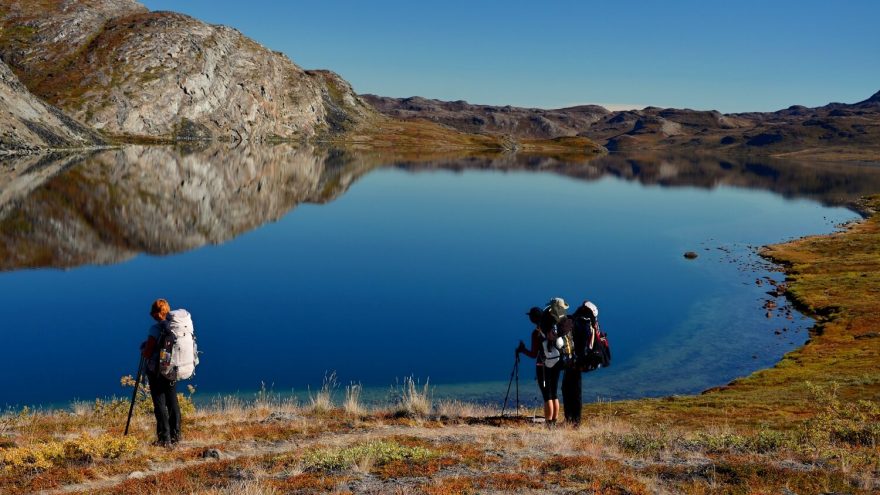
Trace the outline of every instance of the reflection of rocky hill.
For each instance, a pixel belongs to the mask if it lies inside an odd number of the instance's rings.
[[[613,154],[595,158],[585,163],[573,163],[545,157],[514,155],[510,154],[496,159],[471,158],[467,159],[426,162],[397,162],[395,166],[412,171],[440,168],[451,170],[481,169],[494,170],[548,172],[584,180],[596,180],[609,176],[648,185],[658,185],[664,187],[686,187],[711,188],[729,186],[772,191],[786,197],[811,199],[830,205],[854,206],[859,197],[880,192],[880,167],[847,163],[813,163],[767,158],[694,156],[681,156],[658,154]]]
[[[3,269],[44,266],[66,267],[89,263],[113,263],[138,253],[167,254],[225,241],[270,221],[277,220],[301,202],[325,202],[341,194],[367,167],[352,163],[342,164],[306,150],[283,146],[229,149],[223,145],[216,145],[202,151],[183,154],[170,147],[133,147],[99,153],[35,186],[28,170],[14,177],[7,177],[0,197],[8,201],[0,207],[0,257]],[[21,190],[20,183],[32,183],[28,193],[7,194],[5,188]]]
[[[847,164],[815,164],[776,160],[728,159],[643,155],[611,155],[577,163],[538,155],[510,154],[492,158],[467,157],[428,161],[407,161],[349,150],[316,151],[284,145],[230,148],[219,143],[202,150],[187,152],[165,146],[139,147],[62,157],[21,157],[0,167],[0,270],[47,266],[58,267],[119,262],[139,253],[170,254],[224,241],[278,219],[302,202],[325,203],[344,193],[352,182],[378,165],[391,165],[407,170],[492,170],[549,172],[587,181],[611,176],[648,185],[712,188],[722,185],[767,190],[790,197],[802,197],[836,205],[850,205],[859,197],[880,190],[880,168]]]
[[[761,113],[722,114],[716,111],[702,111],[650,107],[640,110],[611,112],[599,106],[582,106],[552,110],[474,105],[463,102],[446,102],[421,98],[393,98],[365,95],[365,99],[384,114],[403,119],[425,119],[442,123],[469,132],[510,135],[522,138],[552,138],[562,136],[584,136],[614,151],[657,150],[711,150],[715,152],[762,155],[796,153],[806,156],[820,156],[824,159],[866,159],[880,161],[880,92],[866,100],[852,104],[835,103],[815,108],[796,106],[775,112]]]

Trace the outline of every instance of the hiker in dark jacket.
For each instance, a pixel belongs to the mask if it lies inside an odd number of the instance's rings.
[[[581,423],[582,409],[582,375],[583,369],[580,363],[576,361],[574,365],[565,370],[561,388],[562,392],[565,420],[576,427]],[[584,301],[570,317],[574,321],[573,330],[573,337],[575,349],[581,350],[585,349],[597,324],[598,309],[591,301]],[[583,359],[582,353],[579,352],[577,358]]]
[[[172,447],[181,440],[181,417],[176,388],[176,382],[170,381],[159,373],[159,347],[161,336],[165,328],[166,317],[170,311],[170,304],[165,299],[158,299],[152,304],[150,314],[157,323],[150,327],[147,339],[141,346],[142,354],[147,364],[146,368],[157,425],[157,439],[154,445]]]
[[[551,305],[543,311],[537,307],[532,307],[528,314],[531,322],[536,325],[531,334],[531,348],[526,348],[525,343],[520,341],[517,351],[522,353],[529,357],[536,359],[536,377],[544,402],[544,410],[546,423],[552,427],[557,421],[559,410],[559,402],[557,393],[559,376],[562,368],[558,350],[554,347],[556,321],[553,300],[551,300]],[[557,298],[566,309],[568,307],[561,298]]]

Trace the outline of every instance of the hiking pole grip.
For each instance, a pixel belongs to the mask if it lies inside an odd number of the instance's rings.
[[[145,359],[142,355],[140,358],[138,370],[131,401],[125,428],[124,432],[124,436],[127,436],[129,429],[134,407],[138,390],[142,377],[145,364]]]

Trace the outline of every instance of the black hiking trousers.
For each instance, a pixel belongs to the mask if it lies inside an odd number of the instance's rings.
[[[180,441],[181,417],[177,396],[176,382],[170,381],[159,374],[147,373],[157,426],[157,438],[158,442],[174,443]]]
[[[565,369],[561,388],[564,413],[566,422],[570,422],[576,426],[580,424],[582,412],[582,374],[580,370],[574,369]]]

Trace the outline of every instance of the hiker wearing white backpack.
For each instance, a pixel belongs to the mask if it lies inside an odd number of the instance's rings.
[[[147,375],[157,423],[157,436],[156,445],[172,447],[181,440],[181,416],[177,395],[176,384],[178,380],[190,378],[198,361],[191,317],[187,311],[182,309],[171,311],[169,303],[164,299],[158,299],[152,304],[150,314],[157,323],[150,327],[147,339],[142,345],[142,355],[146,362]]]
[[[520,341],[516,351],[536,360],[536,378],[544,403],[545,420],[548,427],[554,427],[557,421],[559,412],[559,401],[557,393],[560,373],[563,367],[559,349],[562,345],[557,343],[556,324],[569,307],[562,298],[553,298],[544,310],[534,306],[527,314],[531,322],[535,325],[531,337],[531,348],[526,347],[524,342]]]

